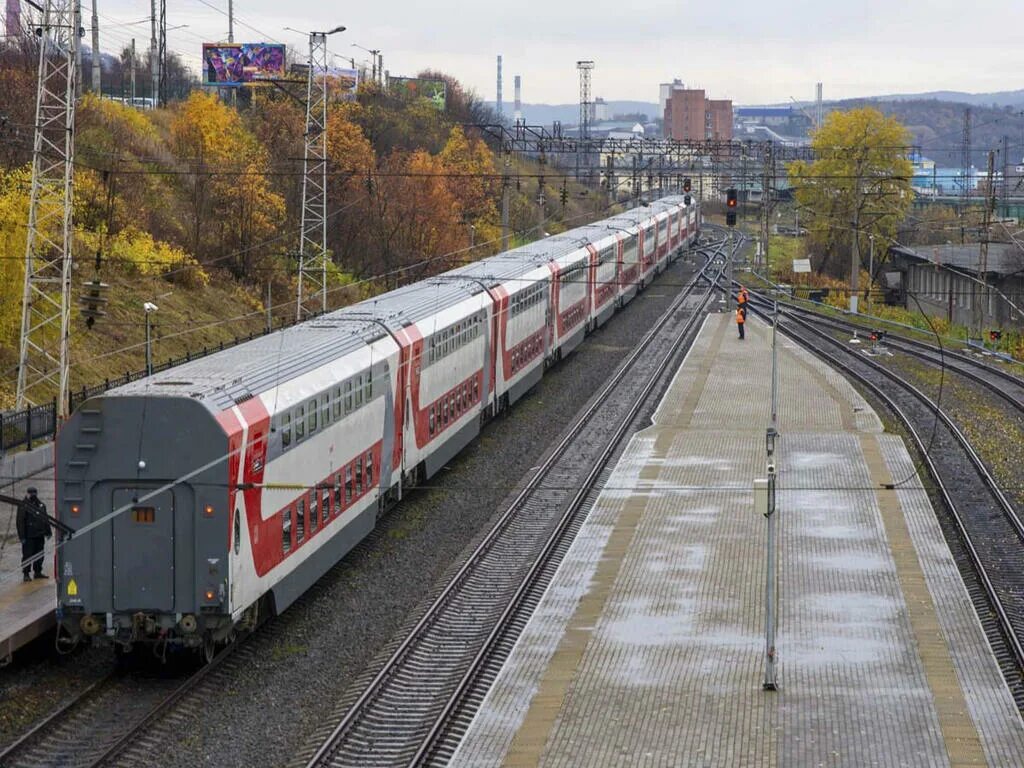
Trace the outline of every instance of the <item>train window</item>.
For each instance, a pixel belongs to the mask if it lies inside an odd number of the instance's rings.
[[[373,487],[373,455],[371,450],[366,453],[366,483],[368,488]]]
[[[342,414],[342,409],[343,405],[342,398],[342,391],[340,386],[334,388],[333,395],[333,415],[335,420],[341,419]]]
[[[329,394],[325,392],[321,396],[321,422],[323,427],[326,428],[330,420],[330,413]]]
[[[321,509],[322,519],[325,525],[328,522],[331,510],[331,492],[330,485],[328,484],[323,487],[322,492]]]
[[[372,382],[373,378],[372,369],[368,374],[366,380],[366,386],[365,399],[368,404],[372,399],[372,391],[373,387]]]
[[[240,510],[236,509],[234,512],[233,531],[233,546],[234,552],[237,556],[240,551],[241,525],[241,515]]]
[[[341,476],[341,472],[338,472],[334,478],[334,501],[335,513],[340,512],[340,507],[342,503],[342,493],[341,489],[342,483]]]
[[[280,426],[282,445],[283,448],[287,448],[291,443],[292,434],[291,433],[291,411],[286,411],[281,416]]]
[[[477,401],[479,397],[479,383],[478,379],[474,378],[473,383],[473,397],[474,401]]]
[[[305,499],[300,499],[297,504],[296,521],[296,540],[298,544],[303,541],[305,537],[305,521],[306,503]]]
[[[346,505],[350,504],[352,500],[353,492],[352,464],[345,467],[345,501]]]
[[[363,467],[362,456],[356,459],[355,480],[355,491],[357,496],[361,495],[363,491]]]
[[[282,551],[287,552],[291,549],[292,543],[291,535],[292,527],[292,510],[290,507],[282,511]]]
[[[349,380],[344,383],[344,403],[345,413],[347,414],[352,412],[353,408],[352,381]]]
[[[428,419],[428,424],[429,434],[433,435],[435,431],[435,406],[431,406],[429,410]]]
[[[301,405],[297,407],[295,414],[295,433],[296,443],[302,440],[305,434],[305,406]]]
[[[307,421],[308,429],[310,436],[317,430],[317,403],[314,397],[310,402],[309,400]]]
[[[357,409],[362,406],[363,398],[363,376],[359,375],[356,379],[354,387],[355,393],[355,408]]]
[[[310,503],[309,526],[311,534],[316,530],[318,523],[318,495],[315,485],[310,495]]]
[[[443,398],[442,415],[442,420],[443,424],[447,425],[448,421],[448,416],[449,406],[447,397]]]

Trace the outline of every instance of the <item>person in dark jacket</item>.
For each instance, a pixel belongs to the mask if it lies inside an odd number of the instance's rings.
[[[46,578],[42,571],[45,540],[53,536],[45,505],[38,499],[36,487],[29,487],[25,498],[18,508],[16,521],[18,537],[22,545],[22,568],[24,581],[30,581],[30,570],[34,570],[35,578],[40,579]]]

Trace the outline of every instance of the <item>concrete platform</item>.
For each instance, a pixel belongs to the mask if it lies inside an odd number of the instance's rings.
[[[884,433],[877,415],[839,375],[780,337],[779,483],[780,690],[763,692],[765,519],[753,511],[752,479],[764,475],[764,433],[770,413],[770,329],[752,319],[741,343],[730,315],[712,315],[672,385],[650,428],[635,436],[455,756],[452,765],[569,766],[1024,766],[1024,726],[987,643],[902,440]]]
[[[0,665],[6,663],[14,651],[55,626],[56,593],[53,577],[53,546],[56,536],[47,540],[45,549],[44,572],[50,575],[49,579],[23,583],[21,569],[21,549],[16,530],[16,508],[12,505],[0,503]],[[52,514],[54,490],[53,469],[50,467],[34,475],[12,482],[8,480],[2,483],[3,494],[22,498],[28,486],[35,486],[41,499]]]

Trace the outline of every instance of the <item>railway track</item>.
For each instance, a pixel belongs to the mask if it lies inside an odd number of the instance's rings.
[[[231,655],[235,645],[229,645],[214,660],[183,679],[162,668],[155,669],[147,673],[112,672],[83,690],[0,752],[0,767],[11,768],[90,767],[104,765],[155,721],[174,706],[180,698],[193,689]]]
[[[779,330],[865,387],[901,421],[915,444],[934,485],[935,493],[945,510],[936,509],[982,624],[1018,707],[1024,711],[1024,577],[1019,566],[1024,539],[1024,523],[964,434],[932,399],[890,368],[879,363],[818,327],[817,318],[800,317],[792,313],[779,313]],[[769,319],[762,307],[752,306],[752,311]]]
[[[680,295],[592,401],[562,441],[552,451],[520,493],[356,699],[335,721],[316,734],[309,752],[298,756],[297,764],[312,766],[416,765],[446,762],[562,559],[610,467],[611,462],[673,359],[694,331],[712,290],[697,297],[697,278]],[[708,269],[727,245],[722,241],[706,252]],[[696,300],[696,309],[683,309]]]
[[[937,346],[896,334],[887,333],[884,342],[885,347],[913,357],[927,363],[955,373],[966,378],[990,391],[1016,409],[1024,411],[1024,379],[998,366],[990,364],[970,354]],[[847,333],[864,334],[865,328],[860,325],[788,303],[780,306],[780,312],[809,320],[819,326],[825,326]],[[751,301],[760,308],[767,310],[771,303],[754,293]]]

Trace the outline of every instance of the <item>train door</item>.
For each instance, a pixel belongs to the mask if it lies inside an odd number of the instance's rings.
[[[552,311],[553,293],[552,286],[553,280],[545,280],[543,284],[543,295],[545,334],[545,356],[550,355],[555,343],[554,311]]]
[[[112,511],[124,507],[128,508],[114,517],[112,526],[113,578],[113,607],[115,611],[145,610],[171,612],[174,607],[175,508],[173,491],[168,489],[144,501],[137,500],[152,492],[151,488],[124,487],[114,489],[112,496]]]

